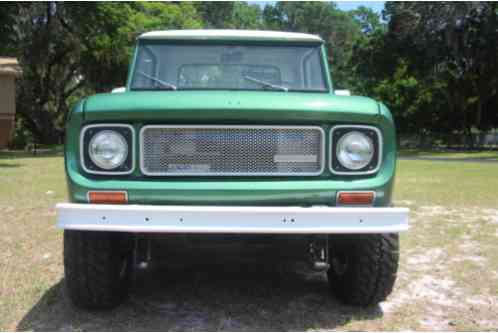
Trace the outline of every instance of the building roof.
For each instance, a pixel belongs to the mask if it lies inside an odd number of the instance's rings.
[[[21,69],[16,58],[4,57],[0,57],[0,75],[8,75],[19,76],[21,73]]]
[[[281,41],[304,42],[324,42],[319,36],[310,34],[289,32],[255,30],[200,30],[175,30],[153,31],[142,34],[137,38],[142,39],[180,40],[208,40],[257,41]]]

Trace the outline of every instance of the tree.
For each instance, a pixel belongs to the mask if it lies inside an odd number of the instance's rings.
[[[3,3],[0,13],[0,54],[18,58],[24,74],[18,81],[18,121],[21,129],[30,131],[37,142],[49,143],[61,141],[65,119],[70,106],[81,97],[97,92],[106,92],[125,83],[128,65],[137,36],[144,31],[167,29],[206,28],[283,30],[318,34],[325,40],[335,88],[347,88],[358,94],[366,95],[385,101],[395,114],[398,127],[404,132],[433,133],[466,132],[468,137],[474,129],[485,130],[498,127],[498,114],[495,110],[498,103],[498,3],[478,2],[440,3],[387,2],[381,17],[371,9],[363,7],[347,12],[339,10],[333,2],[279,2],[267,4],[262,11],[259,5],[242,2],[202,2],[74,3],[53,2],[39,3]]]
[[[233,14],[230,25],[230,28],[241,29],[250,29],[254,30],[263,29],[264,25],[262,17],[262,11],[259,5],[255,4],[250,5],[244,2],[235,2],[233,10]]]
[[[339,10],[333,2],[279,2],[274,5],[267,5],[264,9],[263,14],[265,25],[273,29],[278,30],[312,33],[319,35],[326,41],[333,78],[336,87],[350,88],[354,84],[349,65],[353,47],[358,39],[361,35],[361,27],[358,21],[354,19],[352,14]]]
[[[442,91],[446,102],[446,110],[438,110],[442,113],[452,114],[448,119],[455,129],[464,131],[469,137],[469,145],[473,142],[470,137],[472,128],[487,129],[498,125],[497,123],[484,123],[483,119],[492,120],[485,113],[495,111],[484,108],[497,98],[498,72],[498,4],[480,2],[466,3],[386,3],[386,16],[390,17],[389,28],[389,37],[392,42],[398,44],[398,54],[409,62],[411,72],[424,82],[444,82]]]
[[[233,12],[235,3],[230,1],[226,2],[218,2],[206,1],[204,2],[199,2],[195,4],[195,8],[202,18],[204,22],[204,28],[212,28],[221,29],[226,27],[226,22],[231,19]]]
[[[188,3],[163,3],[149,2],[127,4],[117,3],[100,3],[95,4],[92,9],[86,6],[71,6],[72,13],[71,17],[77,18],[87,14],[85,22],[73,22],[77,33],[84,45],[81,64],[83,75],[89,87],[98,92],[109,91],[114,87],[124,85],[128,67],[135,43],[136,37],[142,33],[153,30],[184,29],[202,28],[202,22],[194,7]]]
[[[44,3],[19,3],[9,4],[0,16],[0,26],[6,31],[2,38],[2,51],[19,59],[23,74],[18,83],[17,105],[20,121],[32,134],[36,142],[45,143],[61,142],[65,120],[71,103],[76,99],[72,96],[106,91],[125,82],[128,62],[136,36],[145,30],[176,28],[197,28],[201,26],[198,14],[190,3],[151,3],[124,4],[116,3],[94,3],[76,4],[53,2]]]
[[[10,54],[18,58],[24,74],[18,81],[17,97],[18,115],[26,126],[39,142],[57,142],[61,131],[56,129],[62,127],[65,115],[67,111],[66,99],[83,85],[78,81],[79,69],[79,60],[78,53],[81,47],[75,38],[68,33],[63,24],[65,13],[64,7],[54,3],[24,3],[14,5],[11,10],[13,26],[8,37],[9,41],[7,48],[13,50]]]
[[[263,29],[262,12],[258,4],[249,4],[245,2],[200,2],[195,4],[195,8],[203,19],[205,28],[230,29]]]
[[[356,9],[351,11],[351,13],[354,19],[360,23],[361,29],[364,34],[369,35],[379,30],[383,31],[387,30],[386,24],[382,23],[380,19],[380,15],[370,8],[363,6],[361,6]]]
[[[491,105],[496,105],[497,96],[496,92],[498,73],[497,67],[498,55],[496,47],[498,36],[497,23],[497,5],[493,3],[417,3],[387,2],[382,18],[387,22],[387,30],[382,27],[371,29],[378,25],[374,17],[362,11],[354,17],[360,21],[364,33],[354,48],[351,63],[355,78],[360,84],[356,87],[364,94],[385,101],[394,113],[399,131],[407,133],[441,135],[455,132],[466,133],[469,138],[468,143],[472,145],[471,134],[473,129],[484,130],[498,126],[496,113]]]

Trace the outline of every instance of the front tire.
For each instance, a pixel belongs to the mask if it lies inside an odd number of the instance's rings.
[[[126,233],[64,230],[64,263],[66,287],[71,300],[76,306],[87,309],[94,309],[111,308],[117,306],[128,294],[132,263],[132,238]]]
[[[384,300],[391,292],[396,279],[399,257],[399,241],[398,234],[369,234],[367,235],[339,235],[330,237],[330,268],[328,272],[328,279],[332,292],[344,303],[351,305],[366,307],[375,305]]]

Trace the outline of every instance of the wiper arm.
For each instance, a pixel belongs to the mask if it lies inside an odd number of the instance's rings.
[[[244,79],[261,85],[266,88],[270,88],[272,89],[279,90],[287,92],[289,88],[281,86],[272,84],[268,82],[263,81],[249,76],[244,76]]]
[[[137,71],[137,73],[162,85],[162,86],[172,90],[177,90],[177,87],[173,84],[169,83],[158,78],[145,73],[141,71]]]

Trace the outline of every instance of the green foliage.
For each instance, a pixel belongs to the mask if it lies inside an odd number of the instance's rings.
[[[331,66],[334,83],[337,88],[347,88],[351,86],[354,80],[351,75],[349,65],[355,43],[362,35],[360,22],[354,19],[354,14],[339,10],[333,2],[278,2],[275,6],[267,5],[262,13],[267,27],[275,30],[279,30],[311,33],[320,35],[327,43],[329,59]]]
[[[188,3],[173,4],[169,3],[142,2],[129,4],[115,3],[95,3],[94,8],[87,8],[87,5],[78,7],[71,7],[79,11],[91,11],[87,16],[87,21],[81,22],[75,22],[74,26],[80,30],[79,35],[84,36],[85,52],[82,57],[85,76],[90,87],[97,91],[108,91],[117,86],[123,86],[126,80],[127,67],[132,54],[135,40],[138,35],[144,32],[152,30],[183,29],[201,28],[202,24],[194,7]],[[74,18],[81,17],[82,13],[75,13]]]
[[[0,12],[0,54],[11,54],[15,52],[15,47],[13,47],[12,40],[13,29],[15,20],[14,19],[17,8],[15,3],[3,3]]]
[[[136,36],[145,31],[159,29],[201,28],[202,24],[198,14],[191,3],[92,3],[78,4],[47,2],[45,3],[19,3],[9,4],[0,16],[0,25],[6,32],[1,38],[1,52],[18,58],[23,70],[23,76],[18,80],[17,99],[18,117],[22,119],[22,124],[33,136],[33,140],[40,143],[61,143],[66,115],[76,96],[107,91],[113,87],[125,84],[128,63]]]
[[[195,4],[195,8],[202,18],[204,22],[203,27],[209,29],[221,29],[225,27],[226,22],[230,20],[232,16],[234,8],[234,2],[219,2],[219,3],[208,1],[204,2],[198,2]]]
[[[444,3],[438,2],[423,3],[411,2],[387,2],[384,12],[384,19],[388,20],[388,29],[367,34],[355,50],[352,59],[352,64],[357,80],[362,83],[359,87],[362,92],[384,100],[392,108],[401,132],[424,134],[431,133],[450,133],[456,131],[470,136],[472,129],[486,130],[498,126],[496,113],[498,77],[498,4],[483,2]]]
[[[498,30],[498,3],[478,2],[447,3],[387,2],[382,17],[369,8],[362,7],[346,12],[339,10],[334,2],[287,2],[267,3],[262,10],[260,5],[243,2],[152,2],[118,3],[99,2],[87,3],[40,2],[26,3],[2,3],[0,14],[0,54],[19,58],[24,74],[18,81],[17,99],[18,117],[16,140],[21,143],[30,140],[42,143],[61,142],[66,115],[70,107],[81,97],[97,92],[105,92],[125,83],[128,65],[137,35],[149,30],[199,28],[283,30],[319,34],[326,42],[334,86],[382,100],[393,111],[399,131],[413,134],[448,133],[453,131],[469,133],[476,129],[484,130],[498,126]]]
[[[260,29],[264,28],[262,18],[262,11],[259,5],[255,4],[249,4],[245,2],[200,2],[195,3],[195,7],[202,18],[204,22],[204,28],[225,29]]]
[[[235,2],[234,7],[233,13],[232,22],[229,27],[235,29],[248,29],[252,30],[263,29],[264,27],[262,16],[262,11],[259,5],[255,4],[250,5],[244,2]]]
[[[351,12],[354,18],[354,19],[358,21],[361,27],[362,32],[368,35],[378,31],[386,31],[386,26],[381,22],[379,14],[378,14],[370,8],[363,6],[361,6]]]
[[[9,143],[9,148],[14,149],[24,149],[27,145],[32,144],[34,140],[31,133],[24,124],[23,119],[18,117],[15,122],[15,126],[13,132],[14,132],[12,138]]]

